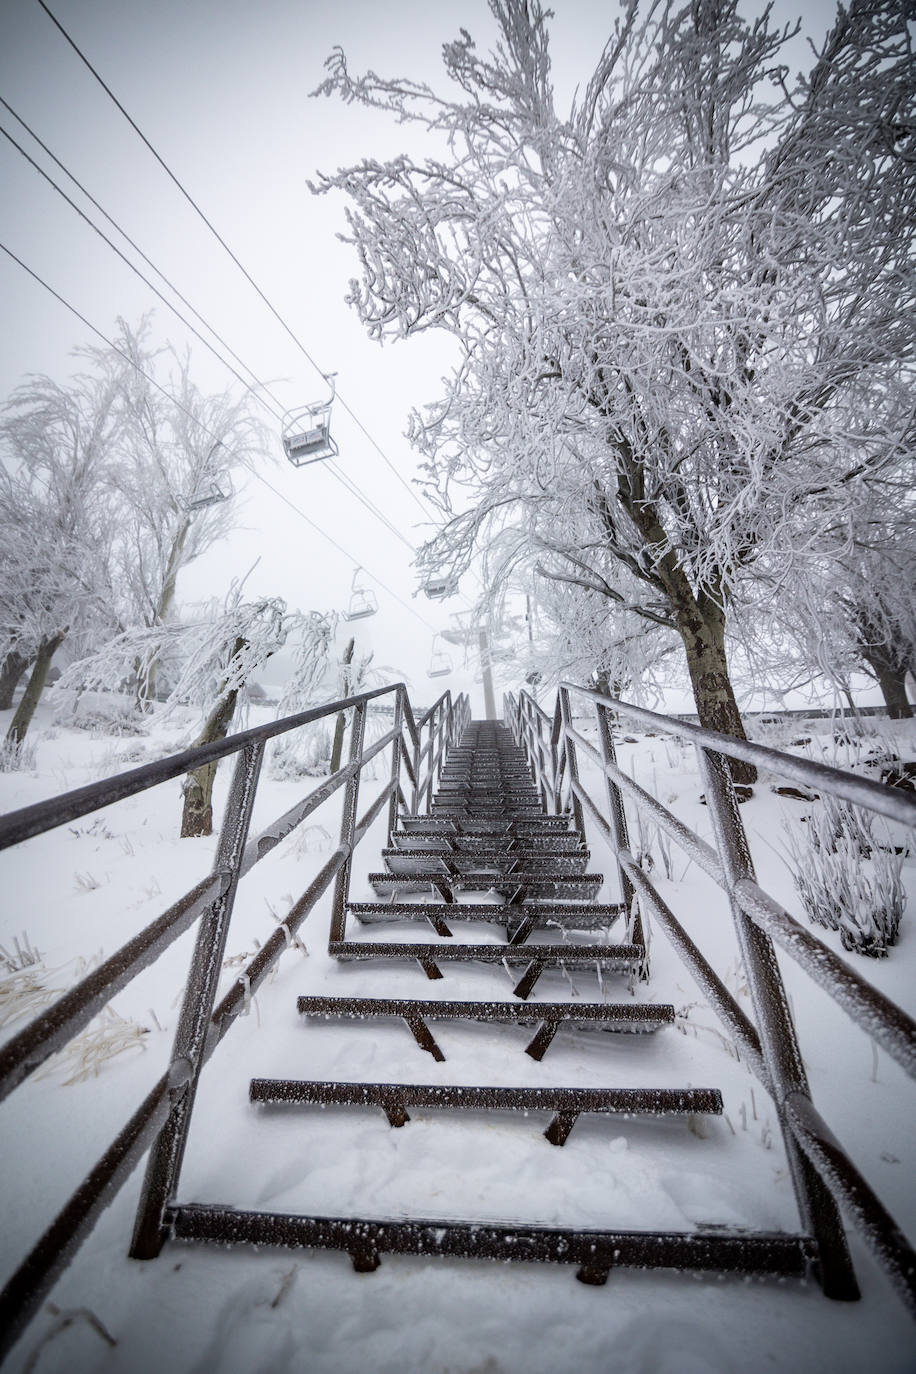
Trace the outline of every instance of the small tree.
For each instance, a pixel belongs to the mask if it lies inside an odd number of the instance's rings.
[[[174,607],[179,573],[229,531],[236,516],[231,473],[247,466],[264,445],[263,427],[249,414],[247,398],[237,400],[227,393],[203,394],[191,379],[189,355],[179,357],[172,348],[155,351],[147,344],[150,322],[145,317],[135,331],[121,320],[114,356],[104,350],[86,350],[104,364],[119,367],[118,407],[122,422],[118,460],[111,472],[121,512],[117,554],[124,624],[165,625]],[[157,658],[137,678],[137,703],[141,707],[156,696]],[[162,387],[155,380],[163,352],[171,365]]]
[[[91,655],[71,665],[61,678],[61,687],[92,689],[127,677],[138,669],[143,674],[167,652],[180,664],[165,707],[190,704],[202,707],[206,714],[192,745],[202,745],[226,738],[248,681],[293,633],[311,647],[300,653],[296,675],[306,680],[321,679],[327,667],[327,636],[312,632],[320,616],[287,611],[286,604],[278,597],[243,603],[240,586],[235,585],[222,608],[213,605],[194,619],[124,631]],[[207,764],[189,774],[184,786],[181,837],[208,835],[212,832],[212,791],[217,764]]]
[[[108,629],[113,622],[110,568],[113,530],[115,526],[108,477],[120,425],[116,404],[117,380],[111,369],[101,368],[96,373],[77,376],[66,388],[45,376],[32,377],[12,394],[0,429],[8,465],[0,469],[0,536],[4,542],[0,578],[0,642],[10,697],[18,674],[32,664],[26,688],[6,735],[15,744],[24,738],[45,685],[53,656],[71,632]]]

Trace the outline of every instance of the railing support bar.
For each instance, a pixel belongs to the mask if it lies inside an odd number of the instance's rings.
[[[584,821],[582,809],[575,785],[579,783],[576,748],[570,736],[571,726],[571,716],[568,691],[561,686],[559,693],[559,705],[562,728],[562,742],[570,788],[570,795],[575,825],[580,835],[584,835]]]
[[[608,764],[616,766],[616,757],[608,708],[596,703],[596,712],[600,753],[604,764],[603,770],[611,838],[617,856],[624,851],[629,852],[629,840],[626,819],[620,790],[608,771]],[[630,924],[628,937],[631,942],[646,947],[638,901],[635,897],[634,889],[626,869],[620,862],[618,857],[617,865],[623,902],[625,903]],[[648,955],[647,951],[640,972],[640,978],[646,982],[649,976]]]
[[[808,1157],[800,1150],[786,1118],[785,1103],[790,1094],[810,1100],[810,1091],[782,978],[771,939],[746,916],[734,888],[743,879],[755,880],[752,861],[726,757],[697,745],[701,774],[734,922],[775,1105],[783,1135],[802,1220],[818,1244],[819,1281],[826,1296],[841,1300],[854,1300],[860,1296],[841,1221],[833,1197]]]
[[[400,780],[403,745],[402,736],[404,710],[403,705],[402,688],[396,693],[390,777],[392,787],[388,818],[388,829],[389,841],[397,825],[400,790]]]
[[[229,793],[213,871],[229,873],[228,887],[201,922],[173,1048],[169,1078],[171,1105],[169,1115],[152,1149],[138,1207],[130,1253],[133,1258],[148,1259],[157,1257],[166,1238],[163,1226],[163,1214],[177,1187],[206,1044],[239,877],[239,871],[250,822],[265,746],[264,740],[246,745],[238,757]]]
[[[355,838],[360,779],[360,772],[357,767],[345,787],[340,828],[340,847],[346,850],[347,857],[336,877],[332,907],[330,941],[339,941],[344,938],[346,922],[346,908],[352,864],[352,854]],[[357,706],[354,711],[350,739],[349,763],[357,764],[362,758],[366,719],[364,706]]]

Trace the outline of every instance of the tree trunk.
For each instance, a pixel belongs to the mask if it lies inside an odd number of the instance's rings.
[[[177,577],[182,565],[187,537],[191,521],[186,518],[176,533],[171,546],[159,598],[152,621],[153,625],[163,625],[174,600],[177,586]],[[150,711],[156,694],[160,659],[158,653],[150,662],[144,675],[137,670],[136,707],[139,712]]]
[[[330,764],[330,774],[333,775],[340,767],[345,729],[346,713],[340,711],[335,722],[335,729]],[[343,656],[343,671],[341,675],[341,691],[344,696],[349,695],[349,665],[351,664],[355,646],[355,639],[351,638],[348,643]]]
[[[886,704],[889,718],[894,720],[914,718],[914,710],[908,698],[905,685],[906,669],[883,666],[875,669],[878,683]]]
[[[718,606],[708,602],[702,606],[694,602],[689,613],[677,616],[678,629],[684,643],[693,693],[701,726],[742,739],[747,739],[730,679],[725,649],[725,614]],[[732,779],[736,783],[751,784],[757,781],[757,770],[754,765],[735,759],[727,759]]]
[[[182,838],[212,835],[212,790],[218,764],[214,762],[204,765],[188,774],[184,786],[184,800],[180,833]],[[234,688],[222,698],[211,712],[195,745],[200,746],[226,738],[235,710],[238,693]],[[245,644],[244,640],[238,638],[233,649],[232,658],[241,652]]]
[[[0,669],[0,709],[10,709],[13,704],[13,698],[16,687],[29,662],[28,658],[12,649],[7,655]]]
[[[61,630],[55,634],[43,639],[36,655],[25,691],[9,727],[6,738],[18,744],[24,739],[45,685],[53,656],[66,637],[67,630]]]

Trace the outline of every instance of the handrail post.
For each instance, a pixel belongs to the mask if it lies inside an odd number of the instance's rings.
[[[561,728],[561,714],[560,689],[556,700],[550,738],[550,748],[552,795],[553,810],[555,814],[561,814],[562,810],[561,799],[561,790],[559,778],[560,765],[559,760],[558,742]]]
[[[388,834],[390,838],[396,828],[398,819],[402,747],[403,709],[402,693],[399,689],[395,696],[394,723],[395,738],[392,743],[392,751],[390,776],[391,794],[388,811]]]
[[[608,763],[616,764],[617,760],[608,708],[596,702],[596,712],[600,752],[605,766],[604,779],[611,834],[617,855],[622,851],[629,851],[629,837],[622,795],[619,788],[606,769]],[[639,906],[631,880],[618,858],[617,864],[623,901],[631,924],[629,938],[632,943],[640,945],[645,952],[646,947]],[[639,977],[646,982],[649,977],[648,956],[646,951],[642,958]]]
[[[558,697],[561,725],[561,732],[566,760],[570,787],[570,794],[575,826],[580,835],[584,835],[584,818],[581,803],[576,793],[574,785],[579,782],[576,748],[570,736],[571,724],[571,715],[567,688],[560,687]],[[558,814],[560,810],[558,797]]]
[[[825,1182],[800,1149],[786,1117],[786,1102],[790,1093],[811,1101],[810,1091],[782,977],[770,937],[746,916],[735,894],[735,884],[743,879],[755,880],[755,873],[726,757],[698,744],[697,751],[708,807],[754,1011],[761,1048],[790,1167],[802,1221],[818,1244],[818,1279],[826,1296],[840,1300],[856,1300],[859,1292],[838,1210]]]
[[[225,873],[227,881],[223,894],[215,901],[200,926],[186,986],[185,996],[175,1036],[169,1071],[171,1106],[169,1115],[152,1147],[139,1202],[130,1251],[131,1258],[154,1259],[159,1253],[166,1238],[163,1222],[164,1211],[177,1187],[212,1014],[239,877],[240,864],[247,837],[265,746],[263,740],[246,745],[239,753],[226,806],[213,871]]]
[[[420,761],[423,726],[418,724],[415,729],[415,737],[413,745],[413,791],[410,808],[410,815],[416,817],[419,813],[420,791]]]
[[[355,836],[366,714],[366,702],[355,706],[352,720],[348,763],[357,765],[345,784],[340,829],[340,848],[346,849],[346,857],[336,876],[332,907],[330,942],[336,942],[344,940],[346,924],[346,908],[352,865],[352,855]]]

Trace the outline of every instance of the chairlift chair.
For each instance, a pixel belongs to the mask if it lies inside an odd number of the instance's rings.
[[[433,577],[425,583],[423,590],[429,599],[438,600],[445,599],[454,595],[458,588],[458,578],[454,575]]]
[[[451,616],[453,626],[440,632],[440,638],[448,643],[459,646],[467,646],[473,631],[462,624],[461,613],[457,613]]]
[[[378,602],[375,592],[370,588],[357,586],[357,581],[362,570],[357,566],[353,576],[350,601],[347,609],[343,614],[344,620],[349,622],[376,615],[378,608]]]
[[[331,384],[331,395],[325,400],[311,403],[287,412],[283,419],[281,437],[286,456],[293,465],[298,467],[329,459],[337,455],[339,450],[330,432],[330,415],[336,389],[332,374],[325,379]]]
[[[432,651],[427,674],[428,678],[436,678],[450,675],[453,667],[450,655],[443,651],[436,648],[436,641],[439,636],[433,636]]]
[[[208,455],[208,467],[196,483],[194,491],[184,499],[183,504],[188,512],[197,511],[230,499],[234,493],[232,482],[228,471],[214,471],[210,466],[210,461],[221,444],[216,442]]]

